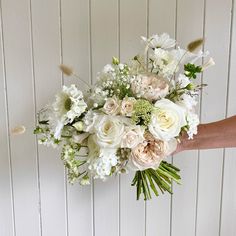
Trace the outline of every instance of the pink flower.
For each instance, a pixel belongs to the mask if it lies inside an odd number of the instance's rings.
[[[137,96],[142,97],[150,101],[155,101],[166,96],[168,93],[169,89],[169,85],[168,82],[162,77],[150,73],[146,74],[139,74],[132,83],[131,86],[132,91],[137,95]]]
[[[170,142],[154,139],[154,137],[149,133],[145,135],[145,140],[134,148],[132,149],[130,157],[131,163],[135,169],[142,170],[144,170],[150,168],[157,169],[162,160],[176,149],[177,144],[175,139]]]

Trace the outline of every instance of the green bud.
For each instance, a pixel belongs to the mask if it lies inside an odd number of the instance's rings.
[[[190,90],[194,90],[195,89],[195,85],[191,83],[189,83],[186,87],[186,89]]]
[[[112,64],[114,65],[118,65],[119,63],[119,59],[115,57],[113,57],[112,60]]]
[[[73,127],[78,131],[83,131],[84,125],[85,124],[81,121],[79,121],[75,123],[74,122]]]

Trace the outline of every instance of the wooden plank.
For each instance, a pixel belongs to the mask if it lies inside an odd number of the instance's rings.
[[[146,36],[147,30],[147,8],[146,1],[128,0],[130,1],[120,0],[120,57],[122,62],[125,62],[140,52],[142,46],[140,42],[141,41],[140,36]],[[136,236],[141,236],[145,235],[145,204],[143,200],[136,201],[136,188],[131,187],[131,182],[135,173],[131,172],[129,174],[121,176],[120,187],[120,235],[125,236],[135,235]]]
[[[101,1],[91,0],[91,35],[92,39],[91,43],[92,47],[92,76],[93,82],[95,82],[97,73],[102,70],[103,66],[111,62],[113,56],[118,56],[118,39],[117,18],[118,20],[117,11],[118,13],[117,5],[117,1],[115,0],[105,1],[107,0],[99,0]],[[107,179],[106,183],[100,180],[96,180],[94,184],[94,219],[95,235],[118,235],[119,227],[118,217],[119,211],[119,203],[118,199],[119,195],[118,190],[118,178]],[[104,9],[108,9],[105,12]]]
[[[194,235],[195,233],[196,200],[197,196],[197,179],[198,157],[198,151],[190,151],[188,152],[184,152],[179,154],[174,157],[174,164],[181,169],[182,185],[180,186],[174,184],[173,189],[174,193],[173,197],[172,216],[172,235]],[[185,0],[181,1],[178,1],[177,16],[177,39],[178,43],[182,48],[186,48],[187,44],[192,41],[196,39],[204,37],[203,35],[204,19],[204,0],[198,1],[190,0]],[[200,75],[196,82],[197,84],[201,83]],[[201,60],[196,62],[201,65]]]
[[[208,86],[203,94],[202,115],[202,122],[204,123],[213,121],[224,118],[226,109],[225,104],[226,104],[227,82],[228,59],[230,36],[230,16],[231,2],[230,0],[224,1],[224,5],[221,0],[208,0],[206,3],[206,18],[205,33],[206,39],[205,48],[209,50],[217,65],[204,73],[204,83],[208,83]],[[219,235],[220,208],[222,171],[223,150],[219,150],[206,150],[200,152],[199,175],[199,184],[198,191],[197,212],[196,235],[202,236],[203,235]]]
[[[17,235],[40,235],[40,225],[38,203],[37,173],[36,162],[36,150],[35,139],[31,127],[34,127],[34,108],[32,86],[32,72],[30,32],[29,1],[8,1],[2,0],[2,7],[5,54],[7,89],[9,112],[9,123],[10,129],[20,124],[25,124],[30,127],[26,133],[20,136],[12,136],[10,137],[13,178],[14,207],[15,213],[15,226]]]
[[[162,195],[160,195],[157,199],[153,193],[153,199],[147,202],[147,217],[146,224],[147,236],[158,235],[170,235],[171,211],[171,196],[167,193]],[[175,38],[175,33],[176,5],[176,1],[171,0],[165,1],[159,0],[157,1],[153,0],[149,0],[149,36],[156,34],[160,34],[165,32],[169,34],[173,38]],[[171,162],[170,156],[167,161]]]
[[[221,226],[220,231],[220,235],[223,236],[223,235],[232,236],[236,235],[236,227],[235,223],[236,215],[236,176],[235,172],[236,164],[236,148],[226,149],[225,152],[224,174],[223,178],[222,193],[221,219],[220,226]],[[236,7],[235,2],[232,9],[232,31],[230,58],[229,71],[228,98],[227,115],[228,117],[232,116],[236,114],[236,108],[235,104],[236,96],[235,92],[236,84],[236,41]]]
[[[43,0],[41,1],[32,1],[32,7],[33,41],[35,81],[36,99],[36,105],[37,111],[54,99],[54,94],[60,90],[61,84],[61,74],[57,66],[61,63],[60,23],[59,25],[60,14],[59,1],[55,0],[49,1]],[[67,235],[66,196],[65,183],[64,168],[60,158],[60,151],[40,145],[39,148],[39,163],[40,179],[41,201],[42,227],[42,231],[43,235]]]
[[[11,159],[9,149],[10,149],[9,144],[9,139],[8,134],[9,136],[8,124],[7,99],[5,77],[5,58],[3,37],[2,20],[2,15],[0,11],[1,16],[0,21],[0,50],[1,54],[0,61],[0,74],[1,76],[0,83],[0,131],[1,129],[0,136],[0,148],[1,152],[0,163],[0,210],[1,208],[0,215],[0,235],[4,235],[9,236],[14,235],[14,210],[12,194],[11,177]]]
[[[70,1],[64,0],[62,2],[61,18],[62,36],[62,54],[63,56],[62,61],[67,65],[73,67],[76,73],[85,81],[90,83],[89,62],[89,1],[75,0]],[[79,234],[84,235],[92,235],[92,216],[91,190],[90,186],[81,186],[77,184],[72,185],[68,184],[67,191],[68,189],[68,230],[70,236],[75,236]],[[77,79],[65,76],[64,83],[68,85],[73,83],[77,84],[82,91],[88,88]]]

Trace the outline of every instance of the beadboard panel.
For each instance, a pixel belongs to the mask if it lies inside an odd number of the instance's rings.
[[[236,157],[235,149],[196,151],[181,153],[167,160],[181,168],[182,185],[173,184],[174,195],[163,195],[148,202],[136,201],[135,187],[131,187],[133,173],[113,178],[105,182],[94,181],[91,186],[82,187],[78,184],[70,185],[66,179],[66,172],[62,164],[59,151],[38,145],[36,137],[32,133],[36,120],[36,112],[53,99],[53,95],[58,92],[63,84],[80,83],[80,88],[85,91],[88,87],[77,78],[63,76],[57,67],[62,62],[74,68],[76,74],[89,85],[95,82],[97,73],[105,64],[110,63],[112,56],[119,57],[124,62],[141,50],[140,37],[165,32],[177,39],[181,47],[185,47],[188,42],[197,38],[205,37],[204,49],[209,50],[217,65],[200,75],[197,81],[209,84],[201,94],[198,110],[202,124],[235,115],[236,61],[236,8],[233,0],[98,0],[49,0],[20,0],[0,0],[0,53],[0,175],[0,236],[118,236],[234,236],[236,232],[235,218],[236,214],[236,183],[235,179]],[[22,136],[11,135],[11,128],[23,123],[28,130]]]

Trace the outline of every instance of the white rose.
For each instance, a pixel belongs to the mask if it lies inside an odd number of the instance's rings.
[[[115,97],[111,97],[113,98],[108,98],[105,103],[103,107],[103,110],[106,114],[111,115],[115,115],[119,113],[120,105],[118,104],[120,104],[119,100]]]
[[[121,139],[123,135],[124,131],[124,127],[125,127],[122,121],[122,120],[117,117],[113,116],[105,115],[104,116],[100,116],[95,125],[95,131],[98,145],[102,148],[116,148],[120,145]]]
[[[125,132],[122,138],[121,145],[122,148],[133,148],[137,146],[140,143],[144,141],[144,133],[145,129],[140,126],[135,126],[133,127],[126,127]]]
[[[134,108],[134,105],[136,101],[136,99],[132,97],[126,97],[122,100],[121,105],[121,114],[129,117],[131,116]]]
[[[158,101],[154,104],[155,108],[152,115],[150,124],[149,125],[149,130],[153,136],[157,139],[165,140],[167,141],[174,137],[178,136],[181,130],[181,127],[185,126],[186,124],[185,110],[181,107],[178,105],[167,99],[163,99]]]

